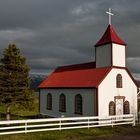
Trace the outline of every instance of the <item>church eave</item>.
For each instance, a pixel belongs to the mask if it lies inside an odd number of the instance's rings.
[[[72,87],[74,86],[70,87],[41,87],[38,89],[97,89],[97,87],[79,87],[81,86],[77,87]]]
[[[95,47],[99,47],[105,45],[114,43],[115,44],[127,46],[127,44],[125,43],[120,43],[113,41],[110,41],[100,44],[95,45]]]

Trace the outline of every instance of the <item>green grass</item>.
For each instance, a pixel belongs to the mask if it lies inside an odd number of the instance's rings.
[[[38,103],[38,99],[35,99],[35,101],[32,108],[30,109],[31,110],[27,109],[17,106],[13,106],[11,109],[11,117],[12,121],[14,119],[27,119],[25,118],[29,119],[27,118],[33,118],[31,117],[36,116],[40,113],[37,111],[39,111],[38,107],[39,107]],[[0,120],[5,120],[6,118],[6,107],[4,105],[0,105]]]
[[[20,134],[10,135],[0,136],[0,140],[81,140],[92,139],[100,137],[104,138],[111,137],[113,135],[122,135],[122,136],[127,134],[132,135],[140,135],[140,126],[133,127],[128,125],[124,125],[124,126],[109,127],[94,128],[86,129],[80,129],[70,130],[56,131],[42,132],[34,133]]]

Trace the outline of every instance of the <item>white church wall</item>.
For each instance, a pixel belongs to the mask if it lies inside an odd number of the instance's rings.
[[[67,117],[80,116],[94,116],[96,114],[95,109],[96,108],[95,105],[96,104],[95,101],[96,98],[95,89],[41,89],[40,98],[40,113],[43,114],[53,117],[59,117],[63,116]],[[75,114],[75,97],[78,93],[79,94],[82,96],[83,104],[83,115]],[[66,112],[60,112],[59,109],[59,97],[62,92],[66,97]],[[50,93],[51,93],[52,97],[52,110],[47,110],[46,108],[46,104],[47,94]]]
[[[114,97],[117,96],[125,96],[125,100],[129,101],[130,105],[130,113],[131,113],[137,116],[137,88],[136,86],[130,77],[125,69],[121,69],[113,68],[107,76],[102,82],[99,86],[98,91],[98,96],[99,102],[98,100],[99,107],[98,105],[99,113],[98,111],[99,116],[108,116],[109,114],[109,102],[112,101],[116,102],[115,101]],[[117,74],[121,74],[122,75],[123,87],[124,88],[116,88],[116,78]]]
[[[100,46],[101,47],[96,47],[96,67],[99,68],[97,67],[102,67],[111,66],[111,46],[109,43],[108,45]]]
[[[112,43],[114,44],[112,44],[113,50],[113,66],[116,66],[125,67],[126,64],[125,59],[125,46],[124,45],[120,45]]]

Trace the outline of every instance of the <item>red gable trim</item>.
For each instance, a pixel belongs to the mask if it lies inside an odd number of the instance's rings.
[[[104,77],[99,83],[98,86],[99,86],[108,74],[112,69],[114,67],[110,67],[110,68]]]
[[[138,89],[139,86],[136,81],[133,77],[131,73],[130,72],[127,67],[114,66],[113,66],[110,68],[122,69],[126,70],[128,74]]]
[[[112,43],[114,43],[122,45],[126,45],[124,41],[120,39],[120,38],[115,31],[111,25],[108,25],[108,26],[104,34],[100,40],[95,44],[95,48],[96,47],[107,44]]]
[[[137,83],[127,68],[126,69],[126,70],[128,74],[136,86],[137,88],[137,93],[139,91],[139,87]]]
[[[113,66],[112,68],[125,69],[132,80],[136,86],[137,88],[137,93],[139,89],[139,86],[135,79],[134,79],[132,75],[128,69],[127,67],[121,67]]]

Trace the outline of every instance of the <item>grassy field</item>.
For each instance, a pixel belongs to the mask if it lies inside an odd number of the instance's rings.
[[[17,106],[13,106],[11,109],[11,118],[12,120],[21,119],[29,119],[30,118],[31,119],[37,117],[39,113],[39,111],[38,107],[39,107],[38,103],[38,99],[35,99],[35,101],[32,108],[30,110],[28,109],[22,108]],[[0,105],[0,120],[5,120],[6,116],[6,109],[4,105]]]
[[[4,136],[0,136],[0,140],[95,140],[102,139],[107,140],[111,138],[113,136],[117,136],[122,137],[127,135],[128,136],[139,136],[140,138],[140,127],[139,125],[135,127],[130,126],[126,125],[124,126],[117,126],[112,128],[112,127],[93,128],[89,129],[82,129],[68,130],[58,131],[44,132],[32,133],[24,134],[8,135]]]

